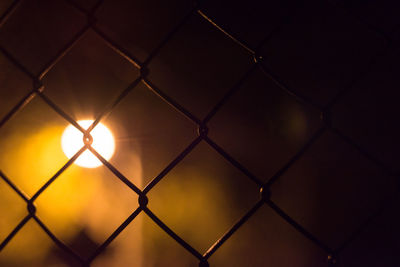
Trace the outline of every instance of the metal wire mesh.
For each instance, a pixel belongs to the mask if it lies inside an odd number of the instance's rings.
[[[377,58],[381,57],[394,42],[390,37],[376,29],[388,42],[386,49],[380,53],[344,88],[331,99],[327,105],[322,106],[291,88],[270,69],[263,64],[264,59],[259,52],[260,48],[267,42],[287,23],[295,16],[297,10],[293,11],[283,22],[256,47],[251,46],[219,25],[203,11],[201,2],[195,4],[190,13],[179,22],[165,37],[143,62],[140,61],[96,26],[96,11],[102,4],[101,0],[89,11],[74,2],[66,1],[86,16],[87,23],[59,52],[37,75],[33,74],[0,45],[0,52],[32,80],[32,90],[27,94],[1,119],[0,127],[4,126],[13,116],[34,98],[41,98],[50,107],[89,138],[92,129],[139,84],[143,84],[151,91],[192,121],[198,126],[198,136],[148,184],[141,190],[126,177],[115,167],[92,148],[89,141],[31,197],[27,197],[13,182],[13,178],[0,171],[0,177],[26,202],[28,214],[0,244],[0,252],[6,246],[28,221],[35,221],[48,236],[53,240],[55,244],[78,260],[84,266],[89,266],[140,213],[144,213],[173,239],[199,260],[199,266],[209,266],[208,259],[240,228],[258,211],[261,206],[267,205],[296,230],[326,252],[326,260],[329,265],[336,265],[340,256],[341,251],[356,238],[365,227],[375,218],[380,215],[385,206],[383,206],[375,212],[362,224],[338,247],[330,247],[306,229],[278,206],[270,197],[271,193],[270,188],[292,165],[300,159],[303,155],[325,132],[329,131],[351,146],[382,169],[384,173],[395,176],[397,175],[393,170],[334,126],[331,121],[331,111],[333,106],[341,101],[354,84],[372,70]],[[232,96],[255,70],[261,70],[266,76],[274,81],[279,88],[287,92],[304,105],[308,105],[319,110],[323,124],[303,145],[274,175],[265,181],[255,175],[227,152],[217,143],[208,136],[208,124]],[[171,229],[149,209],[147,194],[201,142],[206,143],[246,176],[260,188],[260,199],[223,235],[205,252],[198,251]],[[126,219],[90,257],[83,258],[55,236],[36,214],[35,201],[85,150],[90,150],[109,170],[138,196],[139,207]],[[158,54],[161,48],[167,44],[174,35],[188,20],[195,13],[238,44],[247,51],[254,61],[253,65],[210,111],[203,119],[196,117],[191,111],[186,109],[160,88],[156,87],[148,77],[149,72],[148,65]],[[71,116],[46,96],[46,91],[41,81],[51,69],[76,45],[90,28],[99,35],[106,44],[140,70],[140,76],[136,79],[111,103],[106,107],[87,130],[83,129]],[[0,22],[1,28],[19,7],[22,0],[15,0],[1,17]]]

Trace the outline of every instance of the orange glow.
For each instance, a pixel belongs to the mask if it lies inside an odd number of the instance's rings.
[[[100,123],[90,132],[93,139],[92,147],[103,157],[107,160],[111,158],[114,152],[115,146],[114,138],[111,132],[107,127]],[[74,155],[84,146],[83,137],[83,133],[71,124],[65,130],[62,136],[61,142],[63,151],[68,158],[70,158]],[[101,161],[93,154],[88,150],[86,150],[80,155],[74,163],[80,166],[88,168],[94,168],[102,165]],[[85,129],[89,128],[93,121],[94,120],[82,120],[77,122]]]

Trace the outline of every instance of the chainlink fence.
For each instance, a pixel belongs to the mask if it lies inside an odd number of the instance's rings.
[[[291,226],[321,249],[326,252],[326,264],[333,266],[339,265],[338,260],[343,249],[354,240],[371,221],[381,214],[385,206],[372,213],[368,219],[355,230],[353,234],[339,246],[333,248],[324,243],[319,237],[314,235],[283,210],[271,198],[271,187],[288,169],[292,167],[315,142],[326,132],[331,132],[344,142],[350,145],[361,154],[381,168],[384,173],[395,176],[395,172],[333,125],[331,119],[331,111],[333,106],[340,102],[355,83],[371,72],[377,59],[386,53],[388,47],[393,46],[395,41],[377,29],[372,29],[383,36],[388,42],[386,49],[373,58],[346,87],[341,90],[325,105],[321,105],[296,91],[291,88],[263,63],[265,59],[259,53],[260,48],[279,32],[283,26],[292,20],[299,8],[296,9],[262,41],[258,47],[252,47],[239,37],[219,25],[203,11],[201,1],[195,4],[191,12],[178,23],[165,37],[143,62],[139,60],[96,26],[96,10],[103,4],[100,0],[89,11],[71,0],[65,1],[85,15],[87,19],[87,23],[59,52],[41,71],[38,75],[34,75],[5,48],[0,45],[0,52],[32,80],[32,90],[27,94],[1,119],[0,127],[4,126],[18,112],[34,98],[40,98],[66,120],[84,134],[85,145],[31,197],[26,196],[6,173],[0,172],[0,176],[26,203],[28,213],[0,244],[0,253],[28,221],[35,221],[46,234],[53,240],[56,245],[76,259],[84,266],[89,266],[140,213],[144,213],[172,238],[197,259],[200,266],[209,266],[208,259],[240,228],[265,204],[273,210]],[[149,200],[147,194],[201,142],[206,143],[260,188],[259,200],[242,217],[205,252],[199,251],[177,234],[154,213],[148,206]],[[315,132],[291,158],[273,176],[266,180],[256,176],[245,166],[238,161],[208,135],[208,124],[255,70],[260,70],[280,88],[288,93],[300,103],[318,109],[323,126]],[[142,190],[121,173],[116,167],[106,160],[91,147],[91,130],[108,114],[139,84],[143,84],[152,92],[196,124],[198,128],[198,136],[148,184]],[[83,258],[56,236],[36,214],[35,200],[86,150],[90,150],[109,170],[138,196],[139,207],[126,219],[90,257]],[[163,91],[162,87],[156,87],[148,77],[149,72],[148,65],[158,54],[161,48],[167,44],[174,35],[195,14],[199,16],[239,45],[248,52],[253,61],[253,65],[220,100],[202,120]],[[111,103],[106,107],[87,130],[83,129],[71,116],[49,98],[41,81],[51,69],[76,45],[89,29],[93,30],[104,42],[118,54],[140,70],[140,76],[136,79]],[[12,3],[1,17],[0,26],[3,26],[18,8],[23,1],[17,0]],[[332,2],[331,5],[340,5],[340,2]],[[369,29],[371,25],[365,24]]]

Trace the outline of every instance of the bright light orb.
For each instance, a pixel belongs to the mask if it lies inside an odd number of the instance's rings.
[[[107,160],[111,158],[114,152],[115,146],[114,140],[113,136],[111,132],[107,127],[100,123],[98,123],[95,127],[90,133],[93,139],[93,143],[91,145],[101,156]],[[64,131],[61,140],[62,148],[66,156],[69,158],[73,157],[84,145],[83,138],[83,133],[71,124]],[[74,163],[80,166],[88,168],[94,168],[102,165],[101,161],[91,152],[89,150],[85,150],[75,161]],[[93,120],[81,120],[77,123],[85,129],[88,129],[93,122]]]

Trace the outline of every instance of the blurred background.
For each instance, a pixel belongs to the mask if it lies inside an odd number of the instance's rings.
[[[399,4],[388,0],[346,1],[336,0],[201,1],[175,0],[168,1],[80,0],[1,0],[0,8],[0,266],[80,266],[85,263],[95,266],[198,266],[203,253],[210,266],[399,266],[400,234],[398,208],[400,129],[398,125],[399,73]],[[115,169],[106,166],[90,169],[71,164],[42,191],[43,187],[68,161],[61,148],[61,135],[71,121],[97,118],[112,131],[116,144],[115,152],[109,162]],[[114,169],[148,196],[147,207],[139,207],[138,194],[119,178]],[[188,245],[178,243],[146,211],[150,211]],[[32,197],[36,211],[27,211],[27,204]],[[260,188],[266,193],[261,199]]]

